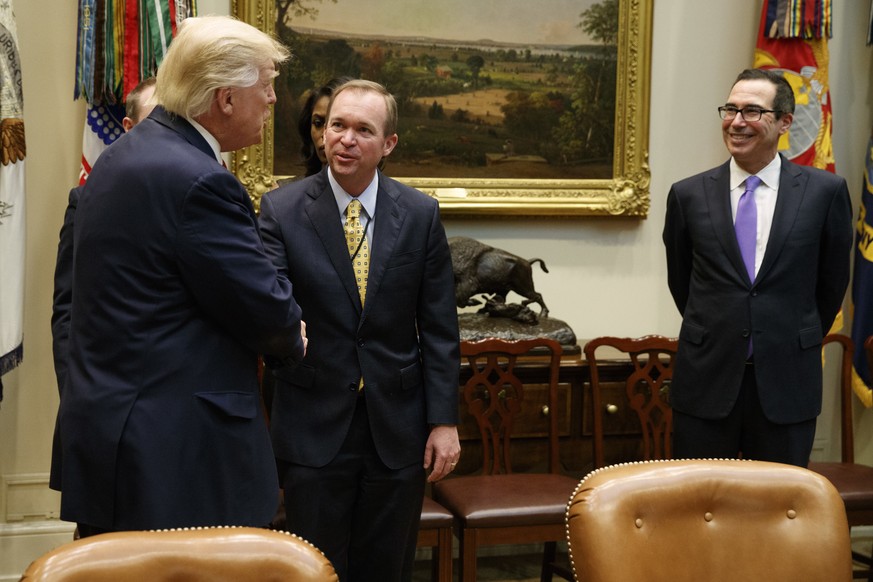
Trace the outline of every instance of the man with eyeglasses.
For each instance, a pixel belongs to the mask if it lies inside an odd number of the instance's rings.
[[[723,139],[732,158],[718,167],[675,183],[669,192],[663,238],[666,248],[669,288],[683,318],[670,398],[674,415],[673,454],[675,458],[738,457],[806,466],[812,449],[816,419],[821,410],[822,386],[821,344],[841,306],[848,282],[852,231],[851,203],[845,179],[823,170],[796,165],[777,152],[780,138],[786,137],[793,120],[794,98],[792,88],[779,72],[751,68],[738,75],[725,105],[717,109],[722,120]]]

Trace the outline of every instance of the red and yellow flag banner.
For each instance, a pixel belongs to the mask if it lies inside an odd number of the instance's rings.
[[[794,89],[796,105],[793,123],[789,132],[780,139],[779,150],[794,163],[835,171],[832,141],[832,116],[828,77],[828,39],[831,35],[831,0],[764,0],[753,67],[779,70]]]

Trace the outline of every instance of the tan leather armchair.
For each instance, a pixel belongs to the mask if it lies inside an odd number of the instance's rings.
[[[613,465],[590,473],[578,486],[567,507],[567,532],[572,566],[578,582],[729,582],[744,581],[789,582],[848,582],[853,578],[849,531],[842,499],[831,484],[813,471],[782,464],[739,460],[676,460]]]
[[[115,532],[81,539],[61,546],[43,555],[31,564],[20,579],[24,582],[166,582],[172,581],[201,582],[337,582],[337,577],[332,566],[322,553],[310,543],[290,534],[264,529],[241,527]]]

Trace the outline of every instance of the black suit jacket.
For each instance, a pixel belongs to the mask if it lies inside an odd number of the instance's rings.
[[[277,475],[257,386],[257,353],[267,353],[282,357],[301,357],[300,310],[292,298],[290,282],[279,275],[264,251],[251,201],[239,181],[219,164],[205,139],[186,121],[158,108],[99,157],[80,196],[74,224],[73,286],[67,378],[63,386],[58,419],[61,450],[53,456],[53,484],[61,485],[61,519],[109,529],[144,529],[214,525],[267,525],[275,512]]]
[[[280,270],[294,283],[294,295],[302,309],[309,340],[307,354],[299,365],[277,369],[270,428],[277,458],[317,468],[331,461],[341,447],[355,411],[359,376],[363,375],[371,430],[380,459],[391,469],[422,462],[430,424],[457,424],[458,415],[459,340],[451,258],[435,200],[380,173],[366,302],[362,309],[337,205],[325,171],[281,187],[262,198],[260,221],[265,245]]]
[[[729,163],[674,184],[669,194],[663,239],[666,246],[669,287],[683,319],[679,337],[679,347],[670,398],[674,409],[702,418],[722,418],[728,414],[737,398],[746,361],[749,337],[753,339],[756,378],[763,412],[774,423],[791,423],[811,419],[820,413],[822,396],[821,342],[839,311],[849,279],[849,263],[852,241],[851,204],[845,180],[828,172],[791,163],[783,158],[776,206],[766,251],[755,281],[750,283],[736,240],[730,204]]]

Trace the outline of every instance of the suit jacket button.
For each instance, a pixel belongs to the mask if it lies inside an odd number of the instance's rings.
[[[364,346],[364,340],[362,339],[358,339],[357,344],[358,347],[363,348]]]
[[[749,330],[748,329],[744,329],[742,333],[742,337],[744,338],[748,338],[751,335]]]
[[[348,385],[348,389],[351,391],[356,392],[358,388],[358,384],[356,383],[351,383]]]

